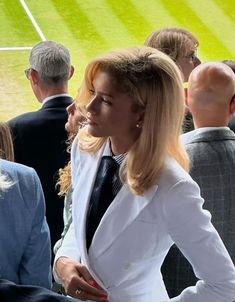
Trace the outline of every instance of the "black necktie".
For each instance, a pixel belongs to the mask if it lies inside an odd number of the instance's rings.
[[[89,208],[87,216],[86,241],[87,239],[87,249],[89,249],[93,236],[105,212],[113,200],[120,189],[122,185],[118,175],[119,173],[119,166],[117,162],[113,158],[109,156],[103,156],[100,163],[94,184],[90,200]]]

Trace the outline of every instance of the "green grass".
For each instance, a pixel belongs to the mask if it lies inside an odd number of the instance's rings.
[[[108,50],[127,46],[143,44],[145,39],[148,34],[158,28],[169,26],[177,26],[184,27],[193,32],[198,38],[201,44],[198,51],[201,61],[229,59],[235,59],[235,19],[234,0],[145,0],[36,0],[25,0],[31,12],[47,40],[59,41],[68,47],[71,53],[72,62],[75,67],[75,73],[69,84],[69,92],[74,96],[80,84],[86,64],[93,57]],[[4,121],[21,113],[39,108],[40,106],[31,90],[30,84],[24,75],[23,71],[28,65],[29,50],[14,51],[0,51],[0,75],[1,79],[0,94],[0,121]],[[18,0],[0,0],[0,47],[27,46],[32,46],[41,40]]]

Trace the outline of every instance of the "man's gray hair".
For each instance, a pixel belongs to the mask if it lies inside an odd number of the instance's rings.
[[[70,76],[70,70],[71,66],[70,59],[70,55],[68,49],[61,44],[53,41],[43,41],[34,46],[31,51],[29,59],[29,67],[37,71],[40,79],[44,82],[49,85],[55,85],[68,80]]]

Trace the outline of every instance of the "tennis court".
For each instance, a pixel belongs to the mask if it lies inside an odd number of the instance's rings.
[[[4,121],[21,113],[39,108],[41,106],[37,102],[31,90],[30,85],[23,72],[27,66],[30,49],[33,45],[42,40],[56,40],[67,46],[71,53],[72,61],[76,71],[70,82],[70,95],[75,95],[83,74],[86,63],[94,56],[107,50],[122,47],[142,44],[148,34],[158,28],[169,26],[177,26],[184,27],[194,33],[200,41],[199,56],[202,61],[212,60],[235,59],[235,14],[234,1],[226,0],[197,0],[145,0],[49,0],[0,0],[0,75],[1,79],[0,94],[0,120]]]

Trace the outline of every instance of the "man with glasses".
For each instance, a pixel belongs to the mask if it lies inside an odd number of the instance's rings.
[[[62,45],[53,41],[43,41],[34,46],[30,53],[29,62],[29,68],[25,69],[25,74],[31,85],[33,91],[37,99],[42,105],[38,111],[25,113],[12,119],[8,122],[12,131],[15,155],[15,161],[34,168],[37,172],[41,181],[46,201],[46,216],[50,230],[52,247],[58,239],[63,229],[63,202],[58,196],[55,187],[58,176],[58,169],[64,166],[69,159],[69,155],[66,151],[66,146],[67,134],[64,127],[67,120],[67,115],[66,108],[72,103],[72,99],[68,94],[68,81],[73,75],[74,69],[70,62],[70,55],[68,49]]]
[[[197,49],[199,45],[199,42],[195,36],[190,32],[183,28],[172,27],[168,28],[162,28],[151,33],[147,38],[144,45],[155,48],[165,53],[176,63],[180,70],[182,75],[183,82],[186,84],[188,81],[189,76],[193,69],[201,63],[201,62],[197,55]],[[185,111],[185,119],[183,127],[183,132],[187,132],[194,129],[192,117],[186,106]],[[185,85],[185,100],[187,97],[187,89]]]

